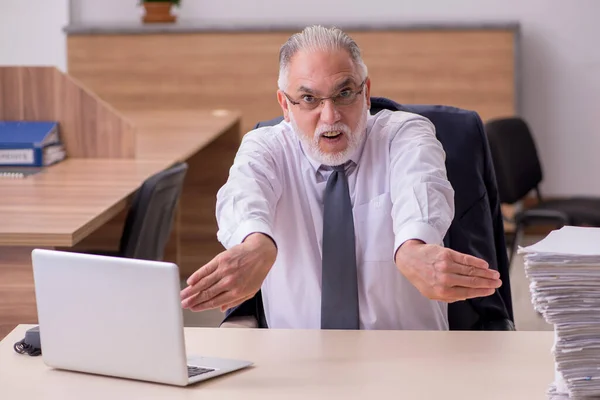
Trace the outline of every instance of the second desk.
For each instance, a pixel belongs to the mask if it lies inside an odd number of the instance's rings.
[[[123,114],[137,127],[136,157],[131,159],[89,159],[69,158],[34,175],[18,180],[0,179],[0,298],[0,339],[19,323],[37,323],[30,250],[37,247],[77,250],[82,249],[116,249],[131,196],[148,177],[180,161],[186,161],[189,166],[180,203],[166,255],[167,259],[178,263],[183,275],[187,275],[223,249],[216,239],[216,223],[214,208],[216,191],[225,181],[240,140],[239,116],[236,112],[187,110],[175,111],[140,110]]]

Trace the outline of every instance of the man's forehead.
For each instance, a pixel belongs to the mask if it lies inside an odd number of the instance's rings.
[[[346,88],[350,86],[357,86],[358,84],[353,76],[346,76],[348,77],[337,79],[330,83],[319,83],[309,80],[305,81],[301,79],[296,81],[292,89],[301,92],[306,92],[312,94],[320,94],[328,92],[334,92]]]
[[[292,57],[288,74],[290,89],[297,90],[301,88],[308,88],[314,91],[326,91],[338,88],[339,86],[360,84],[357,69],[348,52],[341,50],[327,52],[323,51],[301,51]]]

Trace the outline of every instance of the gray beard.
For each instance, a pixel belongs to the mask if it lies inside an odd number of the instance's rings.
[[[334,153],[327,153],[322,151],[319,146],[320,133],[312,135],[312,138],[304,133],[298,126],[291,111],[289,115],[291,124],[295,134],[301,142],[305,150],[311,158],[323,165],[330,166],[335,166],[345,164],[352,156],[361,144],[363,138],[366,133],[366,129],[368,113],[368,109],[365,102],[364,108],[360,119],[356,127],[352,132],[346,124],[335,124],[333,130],[339,130],[343,131],[347,138],[348,142],[347,148],[340,152]]]

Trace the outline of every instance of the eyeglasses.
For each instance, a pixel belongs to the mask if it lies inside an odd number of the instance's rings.
[[[366,78],[360,85],[358,90],[344,89],[334,96],[328,97],[318,97],[308,94],[303,94],[299,100],[293,100],[287,93],[283,92],[284,94],[291,104],[298,105],[303,110],[313,110],[315,109],[326,100],[330,99],[336,106],[347,106],[352,104],[363,90]]]

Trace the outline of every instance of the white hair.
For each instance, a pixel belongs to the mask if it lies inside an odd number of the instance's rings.
[[[302,50],[311,51],[322,51],[345,50],[348,52],[353,62],[359,71],[361,81],[367,77],[368,71],[366,65],[362,59],[360,49],[355,41],[343,31],[336,27],[328,28],[318,25],[307,27],[301,32],[292,35],[280,49],[279,58],[279,71],[278,86],[280,90],[287,90],[288,81],[289,64],[292,58],[297,52]]]

